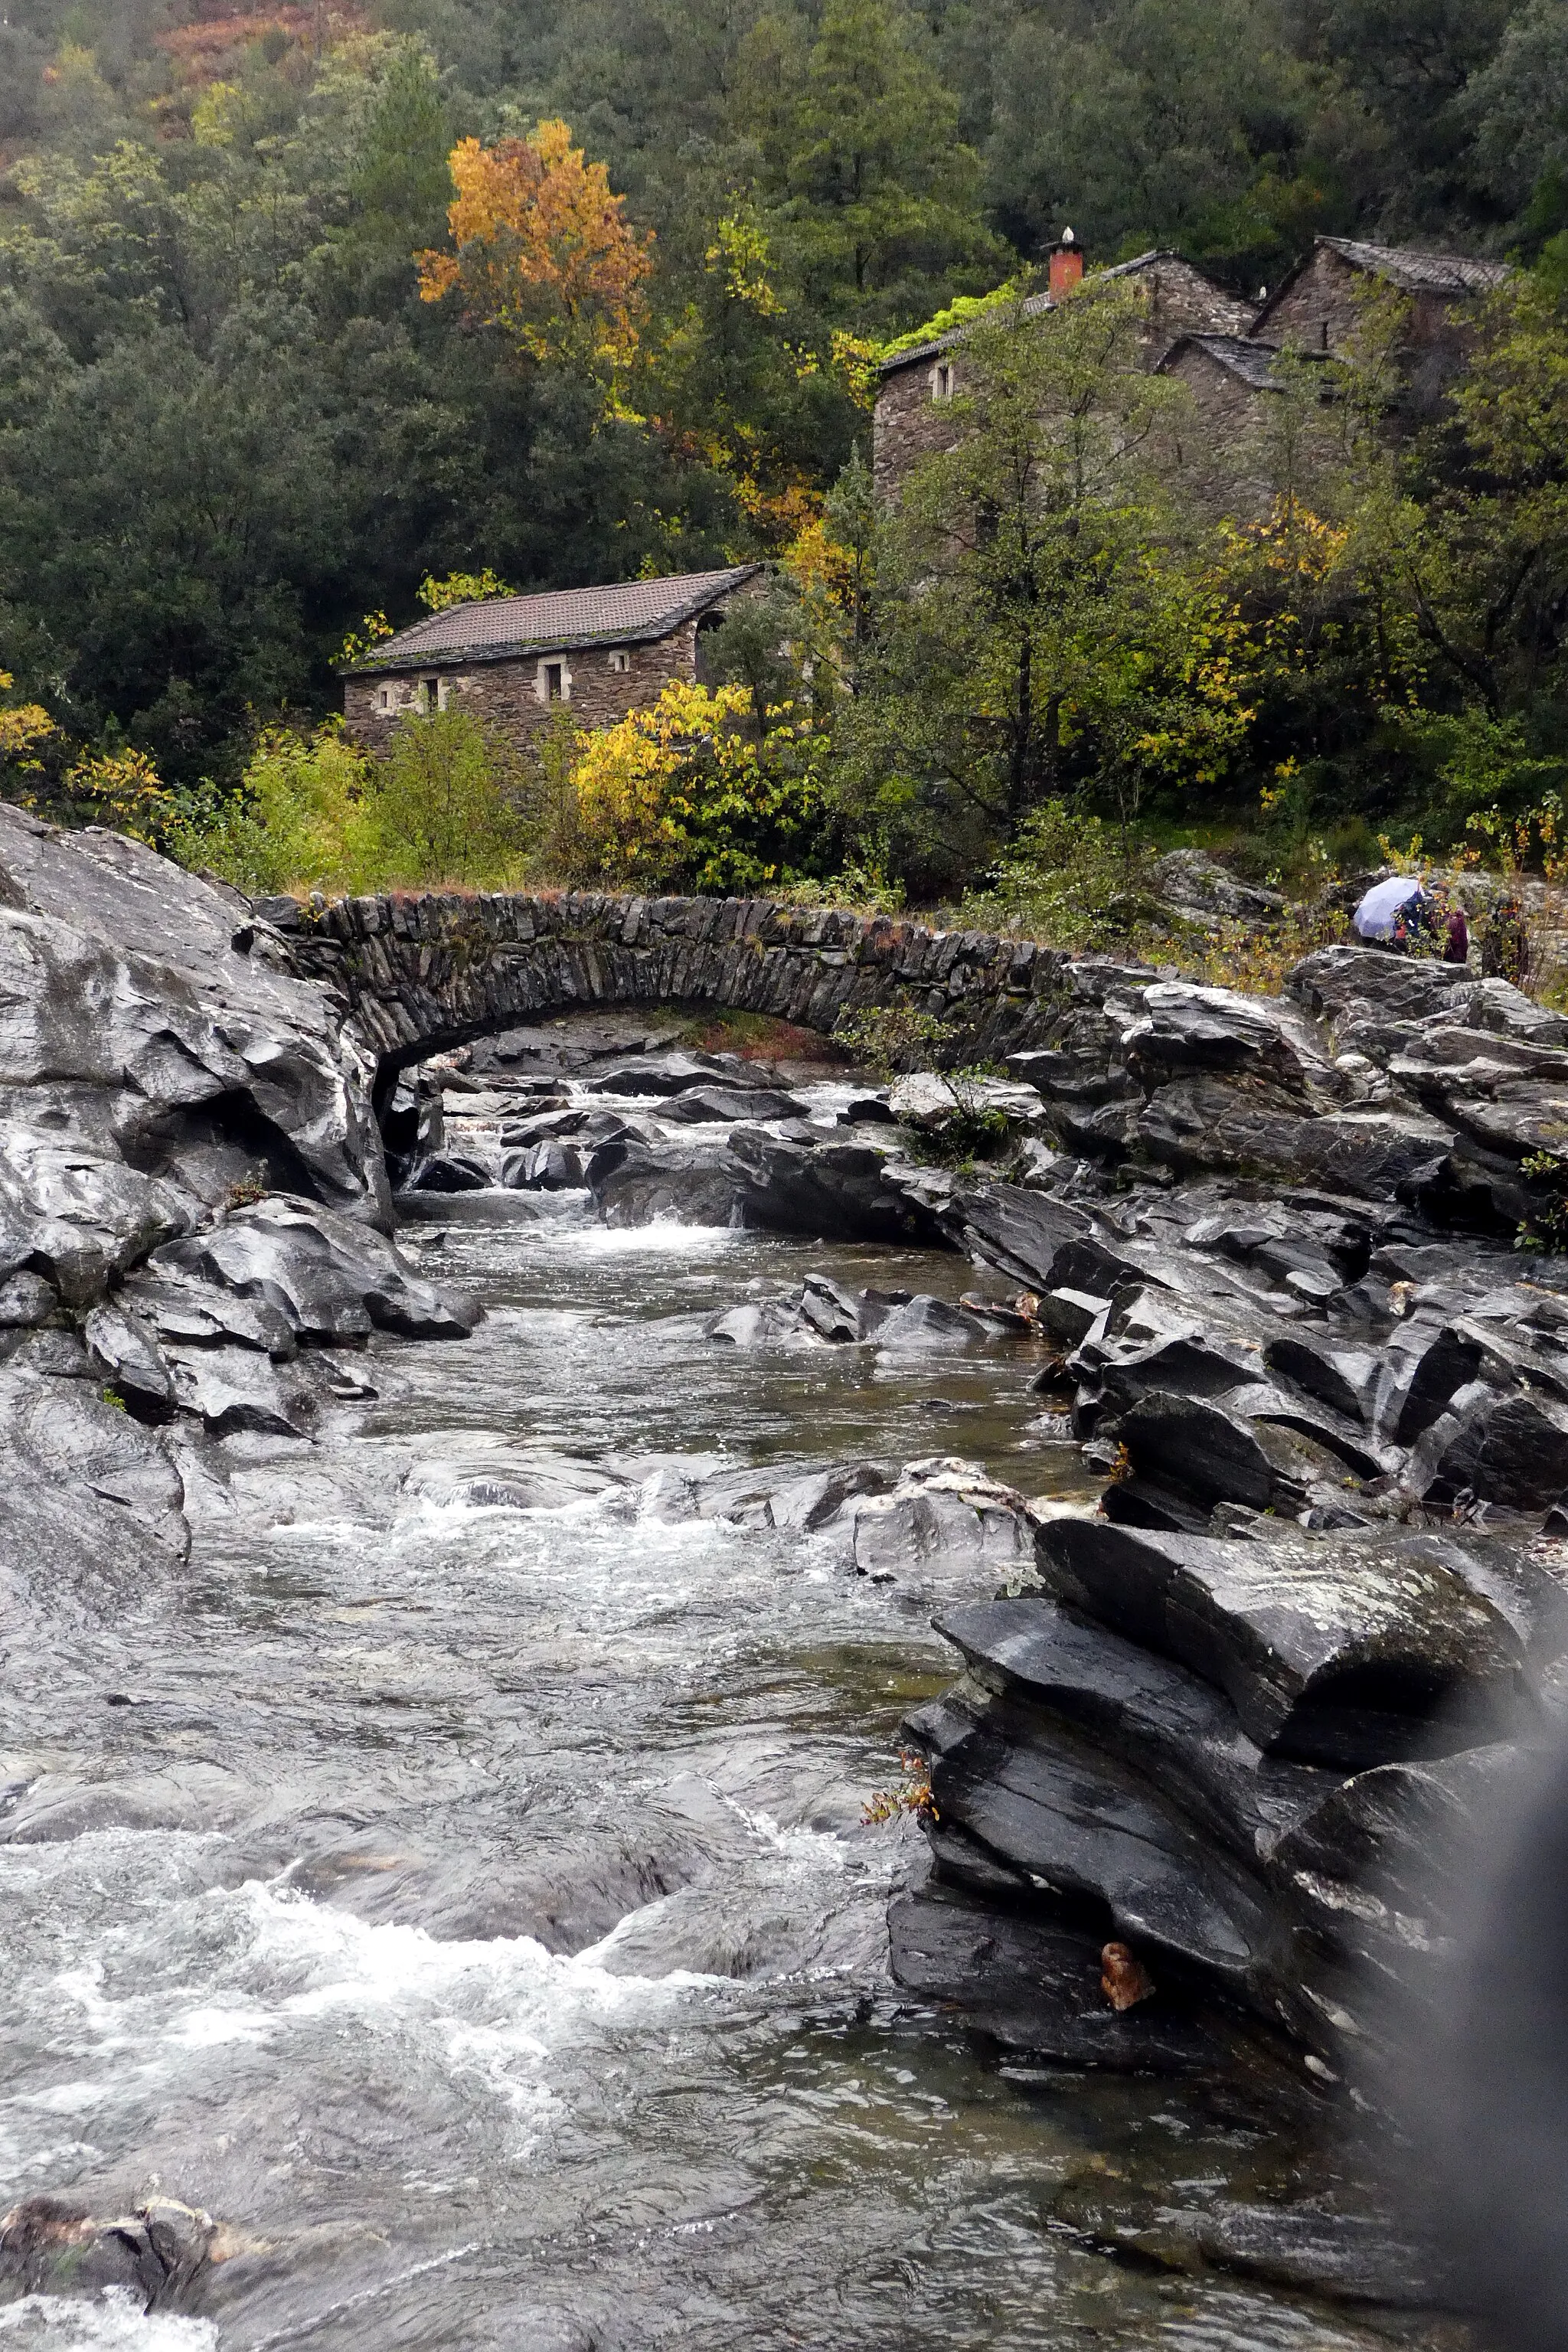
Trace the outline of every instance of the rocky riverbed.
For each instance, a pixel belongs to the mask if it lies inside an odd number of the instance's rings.
[[[1568,1666],[1568,1286],[1512,1235],[1542,1204],[1521,1163],[1563,1133],[1568,1024],[1500,982],[1349,948],[1319,952],[1268,1003],[1097,960],[1066,967],[1051,1035],[977,1088],[693,1049],[668,1008],[552,1015],[406,1066],[373,1118],[374,1055],[274,922],[114,835],[64,836],[3,810],[0,1378],[12,1506],[0,1528],[8,1700],[0,1819],[8,1946],[0,2329],[34,2342],[602,2345],[1053,2342],[1089,2315],[1113,2336],[1215,2336],[1352,2340],[1366,2312],[1435,2313],[1463,2290],[1384,2210],[1373,2117],[1389,1996],[1418,2002],[1420,1955],[1444,1936],[1444,1856],[1514,1754],[1554,1730]],[[953,1119],[981,1111],[986,1158],[953,1165]]]

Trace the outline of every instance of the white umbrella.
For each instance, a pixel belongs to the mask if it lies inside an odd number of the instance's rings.
[[[1376,885],[1367,892],[1356,908],[1352,920],[1354,930],[1364,939],[1386,939],[1392,936],[1396,915],[1402,908],[1423,893],[1420,879],[1405,877],[1397,877]]]

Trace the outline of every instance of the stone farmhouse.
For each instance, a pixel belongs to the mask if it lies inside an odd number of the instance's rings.
[[[399,716],[458,707],[500,728],[520,745],[562,706],[586,728],[610,726],[635,709],[653,704],[671,679],[702,677],[702,642],[741,598],[759,586],[764,568],[752,562],[714,572],[470,603],[441,611],[381,642],[365,658],[343,668],[345,715],[350,734],[367,749],[384,750]]]
[[[1321,362],[1345,356],[1360,310],[1359,289],[1380,282],[1410,299],[1403,361],[1403,389],[1393,428],[1432,415],[1463,355],[1468,334],[1464,313],[1508,276],[1506,264],[1321,236],[1307,257],[1271,297],[1263,289],[1257,303],[1244,302],[1174,252],[1156,250],[1099,275],[1090,286],[1134,278],[1148,289],[1145,363],[1184,383],[1191,398],[1186,420],[1172,439],[1170,459],[1215,509],[1246,518],[1268,509],[1268,404],[1282,389],[1277,367],[1283,351]],[[874,465],[879,491],[891,497],[920,457],[952,445],[950,403],[962,387],[963,326],[885,362],[874,418]],[[1083,278],[1082,251],[1065,237],[1052,251],[1048,287],[1023,307],[1042,321]],[[1322,380],[1325,402],[1336,396],[1331,370]]]
[[[873,473],[879,495],[891,498],[918,458],[950,446],[953,438],[948,405],[963,386],[964,326],[959,326],[932,340],[897,353],[882,363],[873,423]],[[1148,363],[1154,367],[1181,338],[1195,334],[1235,338],[1250,334],[1257,307],[1234,296],[1204,272],[1170,249],[1153,249],[1097,276],[1096,286],[1133,280],[1146,290],[1148,306],[1144,334]],[[1084,253],[1068,230],[1051,251],[1047,289],[1025,300],[1024,314],[1044,320],[1084,278]]]

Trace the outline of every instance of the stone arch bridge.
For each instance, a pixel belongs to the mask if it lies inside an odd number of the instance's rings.
[[[344,1003],[357,1038],[376,1062],[378,1104],[402,1067],[467,1041],[556,1014],[615,1005],[664,1004],[753,1012],[828,1034],[843,1013],[906,1003],[952,1024],[955,1055],[977,1060],[1046,1043],[1069,989],[1066,952],[984,933],[935,930],[912,921],[784,905],[765,898],[630,898],[591,893],[537,895],[448,892],[323,901],[265,901],[258,909],[284,933],[293,968],[331,986]]]

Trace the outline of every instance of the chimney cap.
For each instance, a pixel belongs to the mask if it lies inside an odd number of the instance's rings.
[[[1075,242],[1075,234],[1070,226],[1064,228],[1061,235],[1060,243],[1065,246],[1072,246]]]

